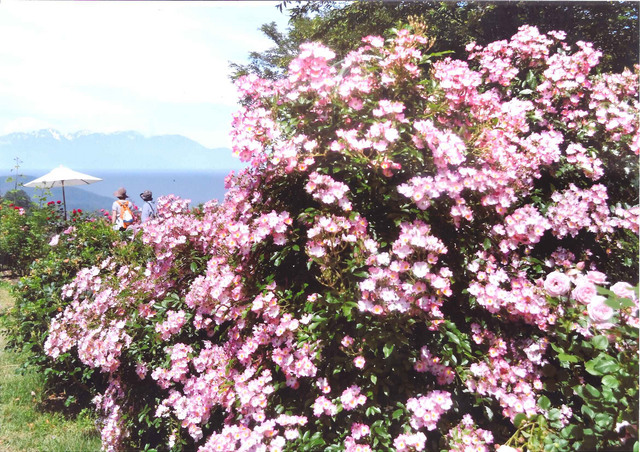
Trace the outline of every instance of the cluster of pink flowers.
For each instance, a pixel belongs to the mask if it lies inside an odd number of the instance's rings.
[[[329,49],[317,43],[305,43],[300,46],[300,52],[297,58],[292,61],[289,66],[288,79],[289,83],[296,86],[298,93],[302,93],[308,90],[317,93],[321,96],[328,94],[335,84],[334,77],[337,71],[326,63],[335,57],[335,53]]]
[[[328,266],[323,262],[331,262],[330,257],[340,252],[345,248],[365,239],[367,223],[363,217],[356,215],[349,218],[332,215],[316,217],[312,227],[308,229],[307,234],[309,240],[306,245],[306,249],[307,253],[310,258],[323,263],[323,268]]]
[[[434,165],[439,168],[446,168],[449,164],[454,165],[459,165],[465,161],[466,147],[463,140],[450,131],[441,131],[435,127],[432,121],[428,120],[424,120],[412,124],[418,133],[412,137],[414,143],[418,149],[424,149],[426,144],[432,153]]]
[[[470,295],[474,296],[476,302],[492,313],[497,313],[503,310],[515,318],[521,319],[528,323],[537,325],[541,330],[546,330],[550,324],[554,324],[556,316],[551,310],[544,293],[532,282],[528,279],[524,273],[511,265],[504,265],[492,255],[486,252],[479,252],[477,257],[467,266],[467,270],[475,277],[467,289]],[[509,289],[504,287],[508,285]]]
[[[122,409],[120,402],[125,396],[123,385],[119,378],[110,379],[109,385],[104,394],[97,396],[92,400],[97,410],[101,415],[99,422],[101,426],[101,431],[102,449],[106,452],[115,452],[120,451],[123,445],[122,441],[126,433],[122,418]]]
[[[438,421],[443,414],[450,410],[453,404],[451,394],[445,391],[435,390],[424,396],[408,399],[406,405],[407,409],[411,412],[411,416],[409,422],[412,428],[417,431],[424,427],[428,430],[431,431],[436,429]]]
[[[546,218],[542,216],[534,206],[527,205],[514,211],[513,214],[509,215],[504,218],[504,225],[500,224],[494,226],[493,231],[499,236],[506,236],[506,238],[500,242],[499,247],[506,254],[517,249],[522,245],[526,245],[531,248],[533,244],[535,244],[539,242],[546,230],[550,228],[550,223]]]
[[[177,311],[170,310],[166,312],[166,320],[161,323],[156,323],[155,330],[160,333],[162,340],[167,340],[173,335],[179,333],[182,327],[186,322],[186,314],[183,310]]]
[[[606,298],[598,293],[598,288],[609,284],[606,275],[596,270],[591,270],[584,273],[575,268],[564,271],[553,271],[546,276],[543,285],[544,289],[549,296],[556,298],[560,297],[577,303],[587,308],[583,313],[589,318],[589,323],[596,331],[609,329],[614,326],[616,321],[614,317],[617,313],[606,302]],[[632,286],[626,282],[617,282],[609,288],[617,297],[629,299],[635,303],[633,307],[618,311],[619,321],[638,327],[640,324],[637,317],[638,309],[638,298]],[[576,329],[580,330],[584,336],[590,337],[594,332],[576,325]]]
[[[439,308],[443,302],[443,298],[451,295],[451,272],[447,266],[438,266],[439,256],[446,253],[447,249],[441,241],[429,233],[431,228],[422,221],[401,224],[398,238],[391,246],[391,252],[379,252],[376,246],[370,246],[371,256],[366,260],[370,266],[367,278],[358,283],[363,297],[358,303],[361,311],[380,315],[391,312],[407,312],[414,307],[430,314],[435,319],[443,318]]]
[[[351,435],[346,438],[344,442],[345,446],[345,451],[354,452],[371,452],[372,448],[367,444],[358,443],[356,442],[365,437],[369,436],[370,432],[370,429],[368,425],[357,423],[351,424]]]
[[[494,442],[493,434],[489,431],[479,428],[476,426],[470,414],[465,414],[458,425],[454,426],[447,434],[447,439],[450,452],[489,452],[494,449],[490,447]]]
[[[585,148],[582,145],[573,143],[568,146],[566,150],[567,160],[570,163],[583,170],[585,175],[594,180],[598,180],[603,176],[604,172],[601,161],[589,154]]]
[[[299,434],[296,427],[306,425],[306,419],[294,416],[281,415],[277,418],[266,420],[252,429],[242,424],[229,424],[224,426],[221,432],[212,434],[203,446],[199,448],[199,452],[239,451],[259,451],[282,452],[287,442],[295,440]]]
[[[452,368],[441,363],[441,359],[437,356],[433,356],[425,345],[421,349],[419,358],[414,365],[414,369],[418,372],[429,372],[437,377],[438,384],[444,385],[452,383],[455,378],[455,374]]]
[[[597,184],[588,189],[582,190],[571,184],[569,188],[562,192],[554,192],[551,197],[555,204],[549,207],[547,215],[553,233],[559,237],[570,235],[575,237],[581,230],[587,230],[591,232],[612,232],[613,228],[609,216],[609,210],[607,202],[608,197],[606,189],[603,185]]]
[[[480,395],[494,397],[503,409],[504,416],[513,420],[517,414],[524,413],[528,416],[536,414],[540,411],[536,404],[538,393],[543,388],[542,379],[542,367],[546,362],[543,357],[547,345],[544,341],[538,342],[529,339],[523,343],[507,342],[490,331],[481,329],[479,325],[472,323],[473,339],[475,343],[489,345],[486,361],[471,364],[469,377],[465,382],[468,389]]]
[[[313,406],[313,412],[316,417],[320,417],[322,415],[335,416],[338,411],[338,407],[330,400],[322,395],[315,399]]]
[[[398,435],[394,440],[393,444],[395,448],[398,452],[413,451],[419,451],[424,450],[426,441],[426,435],[420,431],[415,433],[406,433]]]
[[[357,407],[365,404],[367,399],[365,395],[361,394],[361,388],[355,385],[353,385],[343,391],[340,397],[340,399],[343,409],[349,411],[353,410]]]
[[[325,204],[332,204],[336,203],[340,208],[346,211],[350,211],[352,209],[352,205],[346,196],[350,188],[346,184],[336,181],[332,178],[330,176],[312,172],[305,187],[306,191],[311,194],[313,198],[319,200]]]

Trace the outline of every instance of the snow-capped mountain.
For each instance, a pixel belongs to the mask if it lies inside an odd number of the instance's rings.
[[[164,135],[147,137],[135,131],[127,131],[111,133],[97,133],[86,131],[64,134],[52,129],[43,129],[31,132],[18,132],[0,136],[0,173],[6,172],[15,166],[18,157],[21,171],[40,170],[49,170],[60,165],[64,165],[76,170],[145,171],[160,171],[219,170],[238,169],[244,166],[238,159],[232,156],[230,148],[207,148],[188,138],[178,135]]]

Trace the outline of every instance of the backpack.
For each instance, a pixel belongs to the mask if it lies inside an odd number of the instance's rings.
[[[120,209],[119,221],[118,222],[123,229],[126,229],[134,223],[135,218],[132,212],[129,207],[129,203],[126,201],[118,202]]]
[[[149,216],[149,219],[153,219],[157,218],[157,212],[155,207],[154,204],[148,201],[145,201],[145,203],[149,205],[151,212]]]

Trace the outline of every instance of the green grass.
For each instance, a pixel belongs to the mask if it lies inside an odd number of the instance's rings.
[[[86,452],[99,451],[101,445],[94,418],[89,412],[83,412],[73,418],[68,418],[59,412],[50,412],[42,409],[49,401],[44,393],[44,377],[32,369],[20,374],[18,370],[24,362],[24,355],[4,349],[5,338],[0,336],[0,452],[30,452],[34,451],[47,452]],[[12,301],[9,292],[10,284],[4,279],[0,284],[0,316],[11,305]]]

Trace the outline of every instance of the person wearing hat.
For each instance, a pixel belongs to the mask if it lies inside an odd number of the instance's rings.
[[[144,202],[142,209],[141,221],[143,223],[149,220],[157,217],[157,211],[153,199],[152,192],[148,190],[143,191],[145,192],[140,193],[140,196]]]
[[[123,209],[127,209],[131,212],[133,212],[134,207],[132,203],[128,200],[128,196],[124,187],[121,187],[112,194],[117,198],[112,205],[112,212],[111,216],[114,229],[121,230],[127,229],[122,223],[121,213]]]

